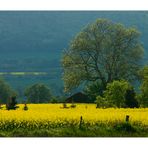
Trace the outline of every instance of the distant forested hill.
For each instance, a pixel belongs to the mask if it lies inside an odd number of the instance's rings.
[[[104,12],[100,11],[70,11],[61,11],[44,11],[40,12],[32,11],[1,11],[0,14],[0,72],[16,72],[20,71],[26,72],[33,71],[43,72],[47,72],[47,75],[35,76],[6,75],[0,74],[3,76],[11,83],[13,87],[23,94],[23,90],[26,86],[36,82],[43,82],[51,86],[54,92],[58,94],[62,93],[62,83],[61,76],[62,72],[60,64],[62,50],[67,47],[71,39],[86,25],[94,21],[98,18],[105,18],[110,19],[115,22],[119,22],[124,24],[127,26],[135,26],[141,33],[141,40],[145,49],[145,53],[144,62],[148,62],[148,12],[146,11],[141,12],[135,11],[131,12],[123,11],[125,12],[117,11],[108,11]]]

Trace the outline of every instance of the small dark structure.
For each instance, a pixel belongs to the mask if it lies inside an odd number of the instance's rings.
[[[80,118],[79,129],[83,128],[82,127],[83,121],[82,115]]]
[[[72,108],[76,108],[76,104],[72,103],[70,107]]]
[[[68,105],[65,103],[63,103],[63,108],[68,108],[70,108],[66,106]]]
[[[6,109],[8,110],[12,109],[14,110],[19,107],[15,105],[17,104],[16,97],[10,97],[8,100],[7,104],[6,105]]]
[[[72,102],[77,103],[89,103],[90,102],[89,97],[81,92],[79,92],[69,97],[65,100],[67,103],[74,103]]]
[[[25,102],[23,110],[24,109],[26,112],[28,109],[28,107],[26,103]]]
[[[129,115],[126,115],[126,122],[129,122]]]

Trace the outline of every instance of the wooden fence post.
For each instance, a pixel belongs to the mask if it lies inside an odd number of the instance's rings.
[[[81,129],[83,120],[82,116],[81,115],[80,120],[79,128]]]
[[[126,122],[129,122],[129,115],[126,115]]]

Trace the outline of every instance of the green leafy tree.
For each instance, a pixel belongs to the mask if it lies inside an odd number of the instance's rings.
[[[116,106],[120,108],[123,107],[138,107],[133,105],[135,104],[131,104],[135,101],[133,99],[132,101],[127,99],[132,99],[134,98],[129,98],[129,96],[132,96],[130,94],[133,89],[131,85],[130,85],[127,81],[123,80],[118,81],[116,80],[111,83],[108,83],[105,91],[104,92],[104,96],[108,101],[109,102],[111,103],[109,104],[114,104]]]
[[[139,71],[139,76],[141,80],[148,79],[148,65],[146,65],[141,69]]]
[[[142,79],[142,83],[140,87],[141,93],[138,97],[141,105],[143,107],[148,107],[148,65],[146,66],[140,71],[140,75]]]
[[[79,33],[76,36],[71,42],[69,48],[65,49],[63,54],[62,63],[64,71],[63,76],[65,91],[69,91],[77,87],[86,82],[91,82],[100,81],[104,88],[106,88],[106,85],[114,80],[119,80],[124,79],[130,81],[134,80],[137,76],[137,72],[140,66],[139,63],[143,56],[143,47],[140,41],[140,33],[134,28],[127,28],[123,25],[118,23],[113,23],[112,21],[104,19],[98,19],[93,23],[88,25]]]
[[[97,106],[95,107],[98,108],[105,108],[111,107],[115,106],[111,103],[113,102],[111,102],[106,98],[99,96],[98,97],[97,95],[96,100],[95,102]]]
[[[4,81],[6,80],[0,79],[0,103],[4,104],[3,103],[5,104],[6,103],[10,100],[8,99],[14,96],[17,96],[17,93],[13,90],[9,84]]]
[[[45,103],[49,102],[52,95],[51,96],[51,92],[50,90],[46,85],[42,84],[35,84],[29,87],[25,90],[25,95],[28,99],[28,102],[33,103]]]
[[[96,82],[89,83],[84,90],[85,94],[88,96],[89,96],[91,102],[94,102],[95,101],[97,96],[101,95],[102,96],[103,95],[103,91],[104,89],[100,82],[96,81]]]
[[[51,101],[50,99],[50,103],[54,103],[52,104],[57,103],[58,103],[58,98],[56,96],[52,96]]]

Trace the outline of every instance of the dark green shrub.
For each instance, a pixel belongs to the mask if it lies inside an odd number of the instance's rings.
[[[96,99],[95,104],[96,102],[96,108],[105,108],[112,107],[114,106],[110,103],[112,102],[108,102],[110,101],[105,98],[100,96],[97,96]]]
[[[95,101],[97,96],[102,96],[103,94],[104,89],[105,89],[101,83],[102,82],[97,82],[99,81],[95,82],[94,82],[87,85],[84,90],[85,94],[90,98],[90,102],[93,103],[95,102],[93,101]]]
[[[57,103],[58,103],[58,100],[56,98],[52,98],[50,102],[50,103],[54,103],[52,104]]]
[[[134,90],[135,89],[129,89],[126,91],[125,100],[125,107],[132,108],[138,108],[139,106],[138,101],[136,99],[136,94]]]

